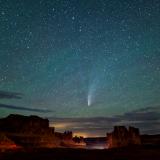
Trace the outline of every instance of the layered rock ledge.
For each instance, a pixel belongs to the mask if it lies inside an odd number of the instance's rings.
[[[130,127],[128,129],[124,126],[115,126],[114,129],[114,131],[110,133],[107,133],[107,148],[115,148],[124,147],[132,145],[140,145],[141,143],[141,139],[140,135],[139,130],[138,128]]]
[[[14,115],[12,114],[5,118],[1,119],[0,120],[0,148],[15,148],[21,146],[19,147],[38,148],[40,147],[45,148],[66,147],[85,147],[85,143],[84,143],[82,138],[79,143],[74,140],[72,132],[59,133],[55,131],[54,127],[49,127],[49,121],[48,119],[44,119],[37,116],[30,116]]]

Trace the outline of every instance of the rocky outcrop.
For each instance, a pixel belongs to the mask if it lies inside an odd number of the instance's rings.
[[[141,144],[141,140],[139,132],[139,129],[133,127],[129,127],[129,129],[128,129],[124,126],[115,126],[114,129],[115,130],[111,133],[107,133],[107,148],[112,148],[123,147],[131,145],[139,145]]]
[[[26,135],[28,134],[10,134],[6,136],[10,137],[8,138],[10,139],[16,143],[17,145],[27,148],[49,148],[60,147],[60,139],[59,139],[53,135],[50,134],[46,135],[48,134],[43,135],[33,134]]]
[[[15,144],[15,142],[14,142],[10,139],[3,133],[0,132],[0,149],[11,149],[19,147]]]
[[[73,133],[70,131],[66,131],[63,133],[55,132],[55,136],[59,138],[60,140],[61,138],[61,146],[66,147],[80,148],[84,148],[86,146],[86,142],[85,144],[83,137],[73,137]]]
[[[55,132],[55,136],[63,140],[71,140],[73,137],[73,133],[70,131],[66,131],[63,133]]]
[[[9,115],[8,117],[1,119],[0,120],[0,130],[3,134],[5,138],[6,139],[2,141],[0,138],[0,142],[4,142],[3,144],[7,146],[10,146],[10,144],[16,145],[18,146],[34,148],[41,147],[45,148],[64,147],[77,147],[77,143],[73,141],[73,136],[72,132],[66,132],[62,133],[54,132],[54,127],[49,127],[49,123],[48,119],[44,119],[37,116],[31,116],[13,115]]]
[[[37,116],[29,116],[15,115],[11,114],[6,118],[0,120],[0,127],[1,131],[6,132],[18,133],[33,134],[42,134],[52,132],[54,132],[54,128],[49,128],[49,123],[48,119],[44,119]]]
[[[14,115],[12,114],[5,118],[1,119],[0,120],[0,129],[3,134],[11,141],[15,143],[17,145],[24,147],[46,147],[48,148],[55,147],[59,146],[59,139],[54,136],[54,127],[49,127],[49,123],[48,119],[44,119],[37,116],[30,116]],[[3,143],[7,145],[5,146],[9,146],[10,145],[6,142]]]
[[[129,144],[134,145],[140,145],[141,143],[141,137],[139,131],[139,129],[138,128],[130,127],[129,128]]]
[[[81,135],[80,137],[76,136],[74,137],[73,138],[74,144],[75,142],[77,146],[82,146],[82,148],[87,145],[86,144],[86,143],[83,137]]]

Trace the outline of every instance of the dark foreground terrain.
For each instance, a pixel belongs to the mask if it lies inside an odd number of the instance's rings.
[[[143,146],[139,147],[129,148],[124,148],[105,150],[96,150],[76,149],[62,148],[52,149],[39,149],[29,150],[9,151],[2,151],[0,154],[0,160],[160,160],[160,146]]]

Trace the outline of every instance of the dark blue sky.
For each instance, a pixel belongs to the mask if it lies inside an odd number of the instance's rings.
[[[116,115],[121,115],[145,108],[149,107],[154,108],[160,105],[160,4],[160,0],[74,0],[0,0],[0,99],[0,117],[5,116],[11,113],[32,114],[36,114],[45,117],[76,118],[105,117],[112,117]]]

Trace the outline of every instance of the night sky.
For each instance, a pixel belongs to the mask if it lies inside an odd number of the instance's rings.
[[[0,118],[12,113],[28,115],[33,114],[49,118],[52,124],[56,126],[61,131],[67,129],[71,129],[78,133],[83,132],[83,135],[103,135],[108,130],[116,124],[132,124],[139,127],[144,133],[155,133],[160,132],[160,91],[160,0],[0,0]]]

